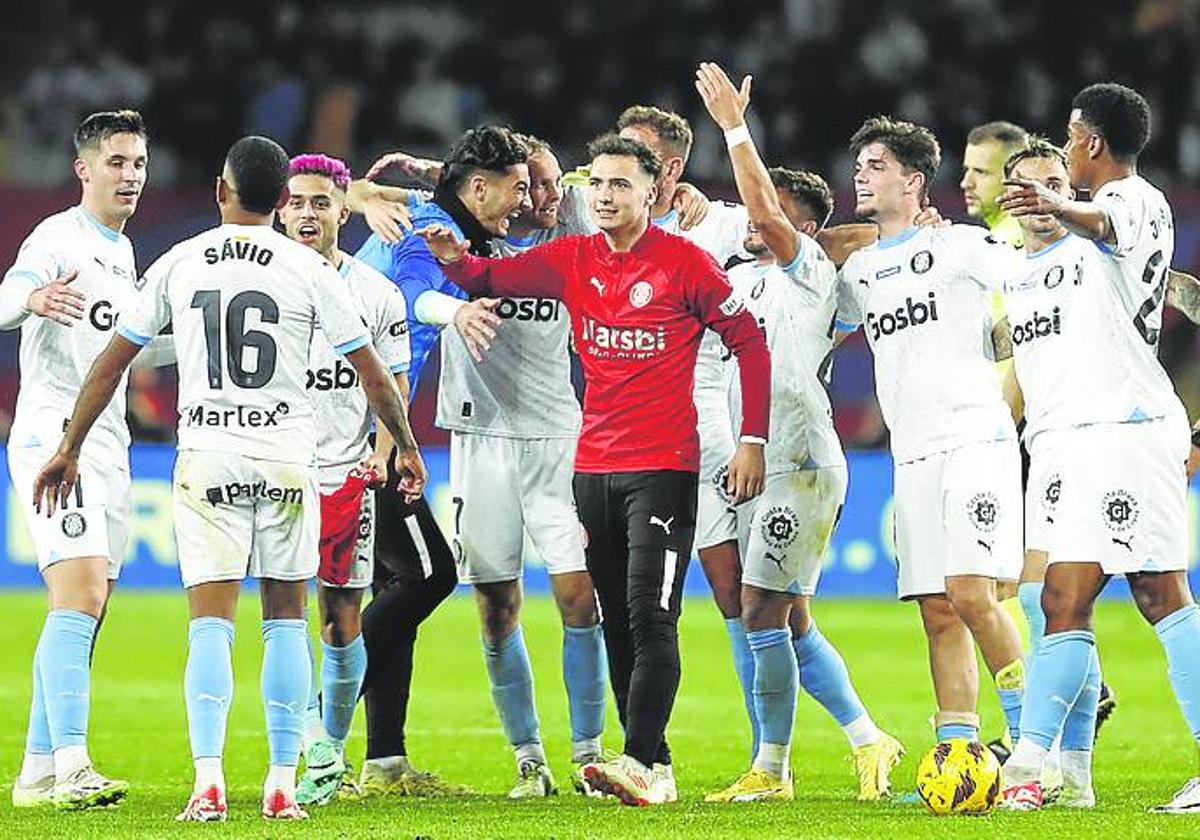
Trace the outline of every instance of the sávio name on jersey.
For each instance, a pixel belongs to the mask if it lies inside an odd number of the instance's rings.
[[[289,504],[301,504],[303,500],[303,489],[299,487],[281,487],[268,485],[264,480],[251,483],[228,483],[223,485],[210,487],[205,490],[205,500],[214,505],[223,503],[232,504],[240,500],[249,501],[261,499]]]
[[[279,419],[287,415],[290,409],[287,403],[281,402],[273,408],[264,409],[241,406],[217,409],[200,404],[186,411],[185,418],[188,427],[204,426],[226,428],[234,426],[248,428],[277,427]]]
[[[246,260],[254,262],[261,266],[269,265],[274,253],[269,249],[264,248],[244,237],[231,237],[225,239],[219,251],[215,246],[205,249],[204,254],[206,263],[211,265],[224,260],[231,259]]]
[[[612,354],[627,357],[631,356],[645,358],[666,350],[666,331],[664,327],[649,330],[638,327],[614,327],[598,323],[593,318],[584,317],[581,340],[592,355],[605,356]]]
[[[514,319],[518,321],[551,322],[559,320],[561,309],[561,303],[558,299],[546,298],[501,298],[495,310],[495,314],[502,319]]]
[[[873,340],[877,340],[883,335],[889,335],[907,328],[938,320],[935,292],[929,292],[927,301],[916,301],[911,297],[906,298],[904,304],[898,307],[892,312],[887,312],[877,315],[873,312],[867,312],[867,325]]]

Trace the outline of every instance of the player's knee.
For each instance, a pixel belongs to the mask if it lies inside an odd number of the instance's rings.
[[[1092,604],[1090,599],[1084,597],[1077,591],[1048,583],[1043,589],[1041,603],[1047,621],[1046,632],[1051,633],[1090,626],[1092,611]]]
[[[1145,619],[1152,624],[1156,623],[1191,602],[1189,591],[1186,582],[1182,580],[1182,575],[1176,576],[1168,574],[1145,575],[1129,576],[1131,591],[1138,609]]]
[[[743,626],[749,631],[778,628],[782,629],[788,626],[788,618],[792,603],[792,596],[785,593],[770,592],[745,585],[742,589],[741,605]]]
[[[568,626],[579,627],[588,627],[598,623],[598,613],[596,607],[596,597],[589,577],[585,574],[578,575],[563,575],[559,578],[579,578],[571,581],[561,580],[554,583],[554,595],[563,623]]]
[[[996,608],[997,600],[989,585],[975,580],[968,581],[951,581],[947,586],[947,596],[954,610],[969,627],[985,619]]]
[[[961,627],[962,623],[958,613],[946,597],[938,596],[928,596],[920,599],[920,613],[926,636],[932,638],[947,633],[956,631]]]

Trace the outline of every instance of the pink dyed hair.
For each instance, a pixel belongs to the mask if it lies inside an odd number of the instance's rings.
[[[344,191],[351,181],[351,172],[348,166],[339,159],[322,154],[304,154],[291,158],[289,166],[289,178],[296,175],[309,174],[324,176],[330,178],[336,187]]]

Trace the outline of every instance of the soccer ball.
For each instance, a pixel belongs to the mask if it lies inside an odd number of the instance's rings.
[[[989,813],[1000,795],[1001,767],[989,748],[978,742],[957,738],[940,742],[927,752],[919,764],[917,774],[917,791],[927,808],[936,815],[958,814],[979,815]]]

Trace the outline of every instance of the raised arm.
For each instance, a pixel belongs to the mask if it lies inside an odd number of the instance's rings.
[[[752,79],[749,75],[743,78],[740,89],[735,87],[722,68],[715,63],[702,63],[697,71],[695,85],[711,117],[725,134],[738,192],[748,212],[750,221],[780,264],[787,265],[794,260],[799,250],[798,232],[786,216],[766,167],[758,153],[745,122],[745,111],[749,104]]]
[[[34,492],[35,511],[41,511],[44,498],[48,516],[52,516],[60,502],[65,502],[78,477],[78,460],[82,445],[95,421],[112,399],[126,370],[143,346],[119,334],[114,334],[105,348],[93,363],[77,397],[72,415],[56,453],[40,471],[35,481]]]
[[[1084,202],[1073,200],[1036,182],[1024,179],[1010,178],[1003,183],[1010,189],[998,198],[998,207],[1015,217],[1034,215],[1053,215],[1072,233],[1110,246],[1117,244],[1115,230],[1107,210],[1097,202]]]
[[[564,240],[537,246],[517,255],[501,258],[481,258],[468,253],[471,242],[459,240],[451,229],[442,225],[432,225],[415,232],[422,237],[450,280],[473,296],[549,297],[561,299],[564,295],[566,279],[559,261],[553,257]]]

